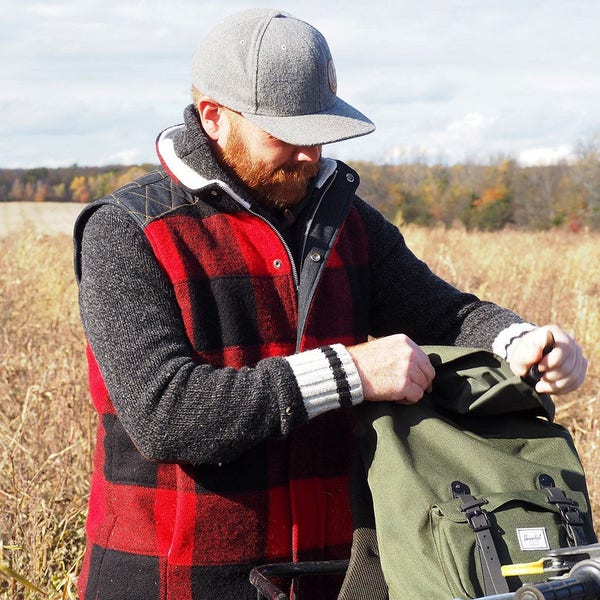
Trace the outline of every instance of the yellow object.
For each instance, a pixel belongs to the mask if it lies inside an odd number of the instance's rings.
[[[504,565],[501,568],[502,575],[505,577],[528,575],[543,574],[545,570],[545,559],[541,559],[537,561],[529,563],[523,563]]]

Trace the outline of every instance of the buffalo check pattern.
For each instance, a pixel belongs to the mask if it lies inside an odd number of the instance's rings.
[[[170,280],[196,363],[241,369],[269,357],[286,357],[298,393],[309,400],[285,438],[262,442],[229,464],[189,465],[146,460],[137,449],[124,428],[110,398],[93,352],[88,348],[90,390],[99,418],[87,531],[87,549],[79,586],[81,598],[192,600],[207,598],[255,599],[256,593],[248,581],[249,570],[258,564],[277,561],[347,558],[353,532],[348,496],[348,474],[353,452],[351,406],[360,396],[360,381],[347,378],[350,358],[343,346],[366,340],[369,290],[369,255],[364,222],[352,206],[308,296],[298,295],[298,279],[280,238],[266,221],[257,218],[215,185],[209,185],[199,193],[191,193],[159,169],[89,208],[90,212],[106,201],[120,207],[145,233],[156,259]],[[331,398],[310,404],[314,373],[309,364],[326,370],[336,392]],[[315,582],[316,589],[302,592],[314,599],[334,596],[327,582]],[[297,330],[300,312],[304,315],[301,331]],[[77,226],[83,230],[85,213]],[[332,401],[340,410],[329,411]]]

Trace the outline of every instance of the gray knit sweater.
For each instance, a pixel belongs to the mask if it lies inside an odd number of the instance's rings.
[[[148,457],[158,460],[225,463],[267,438],[287,435],[277,424],[285,421],[272,413],[286,405],[273,397],[285,390],[300,390],[301,404],[291,427],[340,406],[338,391],[327,361],[320,350],[312,350],[287,357],[266,359],[255,365],[238,371],[195,364],[171,284],[159,266],[141,228],[119,207],[107,204],[92,214],[85,227],[81,242],[80,309],[84,328],[119,416],[138,448]],[[403,332],[420,344],[449,344],[489,348],[504,356],[511,339],[521,331],[532,327],[510,311],[460,292],[437,277],[409,250],[398,230],[358,197],[354,202],[367,225],[374,286],[378,293],[371,301],[371,336],[391,334],[389,323],[411,323]],[[220,170],[201,138],[184,163],[199,175],[203,164],[211,181]],[[363,400],[359,375],[346,349],[340,343],[333,346],[342,366],[355,404]],[[235,413],[237,405],[252,415],[253,428],[241,428]],[[216,402],[216,390],[228,389],[233,401],[225,407]],[[217,430],[224,442],[216,447],[204,432]],[[224,184],[231,183],[230,175],[222,173]],[[234,195],[246,193],[237,185]],[[200,415],[198,404],[205,408]],[[183,161],[176,156],[170,161]]]

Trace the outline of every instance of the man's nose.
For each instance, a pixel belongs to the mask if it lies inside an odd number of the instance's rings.
[[[321,157],[322,148],[319,144],[319,146],[311,146],[297,147],[296,151],[295,156],[296,161],[301,162],[308,162],[315,163],[319,161]]]

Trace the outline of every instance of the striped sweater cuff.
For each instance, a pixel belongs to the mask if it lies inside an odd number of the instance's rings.
[[[527,322],[522,322],[520,323],[514,323],[507,328],[501,331],[495,339],[492,346],[492,351],[499,356],[507,360],[509,359],[512,343],[533,329],[536,329],[536,326]]]
[[[359,374],[353,361],[346,348],[341,344],[334,344],[286,357],[292,369],[298,383],[309,418],[313,418],[322,413],[335,408],[351,406],[362,401],[363,397],[362,387]]]

